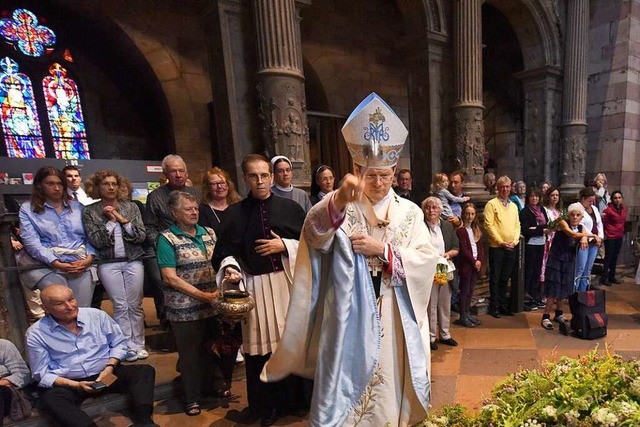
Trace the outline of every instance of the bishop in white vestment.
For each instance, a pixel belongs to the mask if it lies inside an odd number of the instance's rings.
[[[262,380],[276,381],[292,372],[315,380],[309,421],[312,426],[403,426],[417,423],[425,417],[430,398],[430,359],[428,315],[427,310],[438,254],[432,245],[420,207],[398,196],[391,188],[396,163],[407,133],[402,123],[385,102],[373,93],[354,111],[342,130],[355,163],[355,175],[346,175],[339,189],[328,195],[310,211],[303,226],[285,331],[279,347],[263,371]]]

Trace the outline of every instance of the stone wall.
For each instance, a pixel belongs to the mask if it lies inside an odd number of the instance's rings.
[[[158,117],[157,120],[171,120],[175,141],[175,151],[184,157],[191,171],[192,180],[199,180],[201,172],[211,166],[210,123],[208,105],[212,100],[211,84],[209,74],[209,59],[206,39],[201,14],[196,10],[179,2],[159,2],[112,0],[108,2],[88,1],[79,2],[78,7],[100,8],[100,12],[112,19],[130,38],[143,55],[157,76],[166,97],[171,117]]]
[[[640,179],[640,171],[638,167],[640,163],[640,112],[638,100],[640,93],[640,1],[611,0],[606,2],[591,2],[591,7],[588,97],[588,140],[586,177],[591,180],[599,171],[607,174],[609,191],[620,189],[631,208],[631,219],[636,220],[640,210],[638,183]]]
[[[394,110],[409,129],[407,73],[404,61],[396,47],[403,36],[404,25],[396,5],[392,2],[354,0],[356,1],[322,0],[304,8],[301,13],[302,20],[301,25],[302,51],[306,64],[312,68],[325,92],[329,107],[329,113],[347,116],[370,92],[377,92]],[[404,149],[399,167],[409,167],[410,145],[409,141]],[[309,110],[314,110],[314,105],[308,105]]]

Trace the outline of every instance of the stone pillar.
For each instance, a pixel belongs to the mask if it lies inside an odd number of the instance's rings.
[[[586,139],[587,81],[587,63],[589,19],[589,0],[567,0],[567,14],[564,79],[563,90],[563,148],[562,183],[561,187],[564,197],[574,193],[584,186],[586,147]]]
[[[559,132],[561,121],[562,99],[562,73],[560,69],[552,66],[545,66],[539,68],[526,70],[515,75],[522,83],[524,91],[524,181],[531,185],[539,186],[544,181],[550,181],[555,186],[559,185],[560,166],[557,161],[563,155],[558,143],[561,139]]]
[[[454,134],[456,145],[456,167],[466,175],[464,184],[465,192],[477,200],[478,196],[486,194],[482,181],[484,172],[484,156],[485,148],[484,141],[483,100],[482,83],[481,8],[482,0],[456,0],[454,8],[454,37],[456,96],[454,106]]]
[[[448,112],[451,105],[451,96],[441,89],[452,85],[451,73],[444,72],[451,69],[451,54],[447,48],[449,39],[446,35],[428,30],[425,34],[411,35],[400,44],[400,51],[407,64],[409,87],[409,126],[411,169],[413,180],[413,192],[421,201],[429,195],[429,187],[434,174],[443,170],[443,157],[440,153],[451,156],[452,152],[446,152],[450,144],[443,144],[443,134],[449,126],[444,121],[449,117],[443,117],[442,111],[445,107]]]
[[[294,186],[309,186],[311,178],[309,150],[309,134],[307,122],[304,81],[299,24],[300,20],[295,0],[253,0],[258,49],[258,81],[257,88],[259,103],[259,118],[261,123],[262,139],[267,156],[282,155],[286,156],[291,160],[294,171]]]

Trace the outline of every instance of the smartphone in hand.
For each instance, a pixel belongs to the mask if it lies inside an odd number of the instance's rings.
[[[95,381],[91,384],[91,388],[97,391],[103,390],[103,389],[107,388],[107,385],[104,383],[100,381]]]
[[[91,385],[91,386],[94,390],[99,391],[104,389],[108,387],[112,384],[117,380],[117,377],[113,374],[109,373],[111,374],[107,374],[102,377],[101,381],[94,381]]]

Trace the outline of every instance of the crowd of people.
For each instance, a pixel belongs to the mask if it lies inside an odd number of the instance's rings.
[[[480,225],[478,208],[465,192],[463,173],[435,173],[429,198],[418,199],[409,169],[396,170],[397,153],[390,157],[382,144],[377,155],[361,136],[360,116],[368,122],[384,113],[396,145],[403,145],[407,130],[383,101],[374,96],[361,104],[343,130],[356,170],[340,179],[327,164],[314,169],[311,194],[293,186],[294,165],[286,156],[247,155],[242,162],[242,177],[250,192],[242,199],[227,172],[215,166],[204,173],[200,189],[190,186],[187,165],[179,155],[167,155],[161,164],[167,182],[148,194],[146,205],[132,200],[132,184],[114,170],[100,170],[86,179],[83,190],[78,167],[43,167],[35,173],[31,198],[20,207],[17,241],[33,269],[20,277],[35,322],[27,332],[27,354],[33,380],[43,389],[43,406],[64,426],[94,425],[78,406],[87,397],[105,391],[127,391],[133,396],[135,425],[152,426],[154,369],[146,364],[122,365],[148,358],[142,302],[145,291],[153,297],[160,325],[171,330],[178,352],[185,414],[197,417],[204,397],[229,398],[237,351],[244,351],[249,414],[272,426],[284,412],[308,411],[311,425],[353,425],[365,420],[371,425],[405,425],[419,421],[427,412],[430,389],[430,353],[440,345],[457,346],[450,325],[453,304],[460,316],[453,322],[469,329],[483,324],[471,311],[477,277],[488,270],[490,293],[489,315],[497,318],[514,313],[510,299],[518,282],[520,258],[524,261],[525,310],[544,309],[540,325],[547,330],[564,321],[563,302],[572,292],[587,288],[594,260],[604,245],[604,271],[599,284],[617,284],[616,270],[627,214],[621,191],[608,192],[605,174],[600,174],[564,212],[560,190],[547,182],[537,189],[505,176],[485,175],[486,191],[495,196],[484,205],[484,225]],[[244,288],[256,302],[242,322],[231,321],[218,309],[222,285]],[[0,409],[11,407],[11,395],[4,387],[20,388],[29,382],[27,365],[17,361],[0,365]],[[113,304],[113,319],[94,307],[99,282]],[[0,345],[1,354],[16,359],[14,347]],[[375,114],[361,112],[375,105]]]

